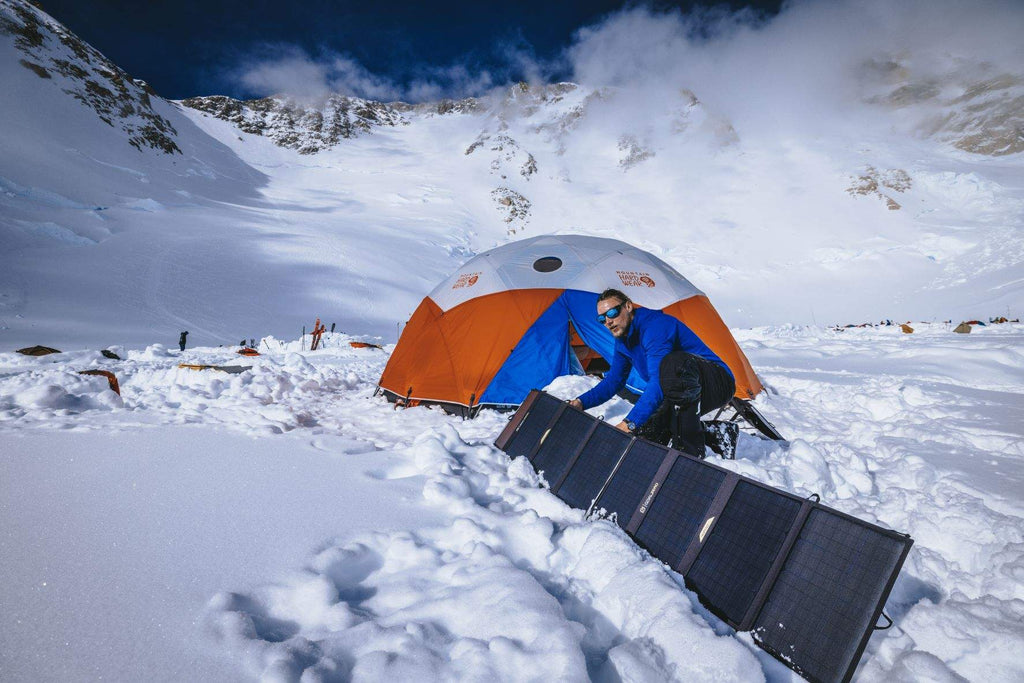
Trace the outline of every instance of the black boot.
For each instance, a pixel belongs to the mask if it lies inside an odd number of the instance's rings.
[[[727,421],[709,421],[704,424],[705,428],[705,444],[714,452],[725,459],[735,459],[736,446],[738,441],[739,427],[738,423]]]
[[[671,447],[700,459],[705,459],[705,439],[703,423],[698,417],[696,404],[688,406],[674,406],[672,425],[672,436]]]

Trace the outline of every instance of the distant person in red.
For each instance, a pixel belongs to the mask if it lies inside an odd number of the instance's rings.
[[[184,351],[186,346],[186,339],[189,332],[184,330],[180,335],[179,340],[179,347],[181,351]]]
[[[729,367],[681,321],[661,311],[636,307],[626,294],[616,289],[608,289],[599,296],[597,304],[598,320],[615,336],[615,348],[609,371],[595,387],[570,402],[574,407],[586,409],[602,404],[624,388],[632,367],[646,382],[646,388],[634,406],[616,428],[659,443],[668,444],[671,439],[673,447],[704,458],[704,428],[699,416],[724,406],[735,394],[735,379]]]

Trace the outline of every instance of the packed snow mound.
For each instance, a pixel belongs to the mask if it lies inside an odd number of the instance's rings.
[[[369,534],[320,551],[304,571],[252,594],[221,593],[210,600],[207,618],[217,634],[244,657],[254,674],[333,676],[358,679],[584,680],[605,677],[720,680],[748,679],[758,667],[756,659],[738,640],[718,636],[699,613],[694,600],[610,522],[586,523],[580,511],[568,509],[538,486],[538,477],[524,460],[503,461],[488,444],[466,444],[451,424],[422,434],[406,451],[409,464],[380,476],[422,478],[424,499],[451,514],[450,525],[416,531]]]

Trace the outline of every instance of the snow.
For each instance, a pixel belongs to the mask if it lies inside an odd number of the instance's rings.
[[[313,155],[301,155],[214,117],[153,97],[154,110],[173,124],[181,155],[138,150],[66,91],[67,77],[39,78],[7,33],[0,39],[0,212],[0,680],[652,680],[791,681],[797,676],[705,610],[676,574],[638,548],[615,524],[565,507],[523,459],[511,461],[491,445],[508,417],[487,410],[470,422],[427,408],[396,410],[373,392],[402,326],[422,297],[474,255],[507,241],[554,232],[613,237],[653,252],[709,294],[767,388],[756,404],[790,441],[787,448],[744,435],[735,460],[720,465],[912,536],[916,541],[887,605],[895,626],[871,637],[857,680],[1024,680],[1024,324],[1010,323],[951,331],[964,318],[1020,317],[1024,279],[1024,177],[1021,155],[971,155],[922,132],[923,110],[887,110],[865,98],[886,88],[851,76],[861,59],[898,61],[911,76],[957,85],[973,73],[1014,72],[1013,40],[1018,13],[977,12],[989,32],[958,31],[942,41],[900,35],[915,10],[852,12],[849,3],[795,5],[761,32],[743,25],[702,47],[689,41],[679,20],[631,10],[580,32],[568,56],[582,86],[497,92],[474,114],[407,113],[405,124],[380,128]],[[493,200],[500,187],[529,199],[529,216],[505,222],[509,209]],[[338,328],[315,353],[299,335],[317,316]],[[558,378],[548,390],[566,399],[586,390],[592,378]],[[834,329],[882,317],[912,320],[913,335],[892,326]],[[179,368],[180,363],[249,366],[239,374]],[[629,407],[616,400],[591,411],[617,422]],[[13,351],[38,343],[64,353],[30,358]],[[838,45],[819,61],[807,60],[808,43]],[[235,354],[241,338],[257,338],[260,357]],[[89,368],[115,372],[121,396],[100,376],[80,375]],[[74,59],[68,47],[51,39],[53,57]],[[879,193],[849,192],[875,178]],[[819,20],[839,14],[841,32]],[[174,343],[189,329],[187,351]]]
[[[6,522],[0,555],[0,600],[5,614],[0,649],[6,680],[140,677],[294,680],[360,679],[791,680],[794,675],[709,614],[673,573],[636,546],[609,520],[587,520],[549,493],[524,459],[512,461],[491,445],[507,416],[489,411],[468,422],[432,409],[396,410],[373,391],[389,350],[350,348],[348,335],[326,335],[325,350],[302,352],[300,341],[261,340],[262,356],[240,358],[231,347],[118,349],[122,362],[85,350],[34,358],[0,353],[0,510]],[[792,325],[734,331],[771,390],[757,404],[792,441],[788,449],[743,435],[737,460],[718,464],[801,495],[817,494],[842,511],[912,534],[916,542],[887,606],[896,626],[871,640],[858,679],[1019,679],[1024,566],[1023,325],[1008,323],[955,335],[949,325],[916,325],[914,335],[889,327],[837,330]],[[178,362],[252,365],[241,374],[179,369]],[[102,367],[118,374],[123,397],[112,394],[104,378],[78,375],[76,370]],[[573,397],[594,380],[560,377],[549,390]],[[593,410],[613,421],[628,408],[618,401]]]

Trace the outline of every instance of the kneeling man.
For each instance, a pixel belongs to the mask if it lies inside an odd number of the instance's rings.
[[[635,307],[627,295],[617,289],[608,289],[600,294],[597,305],[598,321],[605,325],[615,338],[615,348],[609,371],[597,385],[570,402],[577,408],[586,409],[602,404],[624,388],[631,368],[635,367],[638,373],[647,383],[644,392],[618,428],[641,437],[667,445],[671,438],[673,447],[699,457],[704,458],[704,431],[700,416],[719,408],[729,401],[735,393],[735,379],[729,367],[681,321],[660,311]]]

